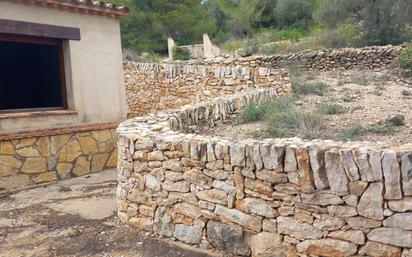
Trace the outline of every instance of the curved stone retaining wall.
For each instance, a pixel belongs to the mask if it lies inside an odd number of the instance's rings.
[[[243,58],[213,58],[202,60],[201,63],[205,65],[216,65],[220,66],[225,65],[240,65],[244,67],[260,67],[283,68],[292,65],[296,65],[302,68],[312,70],[354,69],[380,69],[388,67],[392,65],[397,53],[402,47],[400,46],[395,46],[390,45],[386,46],[375,46],[360,48],[350,48],[328,49],[313,51],[309,50],[285,55],[259,56],[254,56]],[[198,61],[194,61],[196,64]]]
[[[195,103],[210,98],[218,97],[256,88],[267,88],[265,87],[277,88],[279,94],[288,94],[290,89],[286,86],[289,80],[287,70],[277,69],[271,69],[263,67],[257,68],[234,66],[224,67],[201,65],[167,64],[157,64],[135,63],[130,62],[124,64],[125,79],[127,100],[129,107],[129,117],[140,116],[150,113],[155,113],[158,111],[180,107],[186,104]]]
[[[216,248],[232,255],[257,256],[402,256],[411,256],[412,240],[412,146],[395,149],[381,148],[363,143],[347,143],[317,140],[308,142],[297,139],[275,139],[234,141],[191,134],[197,126],[213,126],[235,114],[248,103],[258,103],[278,96],[275,89],[263,89],[155,115],[130,119],[118,127],[119,136],[118,187],[117,194],[119,219],[132,227],[206,248]]]

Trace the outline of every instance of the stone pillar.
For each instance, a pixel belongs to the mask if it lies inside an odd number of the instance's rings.
[[[172,39],[174,38],[168,37],[168,42],[167,40],[168,46],[168,60],[171,61],[173,60],[173,49],[176,45],[174,40]]]

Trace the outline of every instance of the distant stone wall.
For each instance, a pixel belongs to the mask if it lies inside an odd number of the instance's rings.
[[[83,129],[76,128],[51,131],[46,130],[28,133],[26,136],[0,134],[0,148],[0,192],[4,190],[12,190],[43,183],[80,176],[110,168],[116,167],[117,163],[117,157],[115,125],[111,125],[112,128],[94,128],[93,130],[89,128]]]
[[[246,90],[257,88],[275,88],[280,95],[290,93],[290,88],[287,70],[277,69],[271,69],[263,67],[254,68],[235,66],[226,67],[197,65],[171,64],[155,64],[135,63],[129,62],[124,64],[126,91],[127,100],[129,108],[129,117],[138,116],[178,107],[191,103],[195,103],[206,99],[225,95],[229,95]]]
[[[284,55],[262,56],[254,56],[243,58],[225,58],[221,57],[202,60],[200,63],[207,65],[216,65],[220,66],[225,65],[240,65],[246,67],[260,67],[283,68],[292,65],[296,65],[303,69],[316,70],[350,69],[380,69],[388,67],[392,64],[397,53],[401,48],[401,46],[389,46],[376,46],[361,48],[350,48],[328,49],[317,51],[305,51]],[[192,63],[199,63],[199,61],[192,61]]]
[[[248,103],[259,103],[277,97],[276,89],[260,89],[249,93],[235,95],[151,116],[134,118],[123,123],[118,127],[119,138],[118,187],[117,191],[118,215],[121,221],[137,229],[151,232],[159,236],[172,237],[178,240],[204,248],[215,248],[232,255],[261,257],[269,256],[412,256],[412,149],[407,147],[394,149],[383,148],[365,143],[347,143],[328,141],[302,141],[298,139],[275,139],[236,141],[190,134],[199,126],[213,126],[233,116]]]

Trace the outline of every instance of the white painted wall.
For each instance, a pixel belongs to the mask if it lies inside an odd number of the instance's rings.
[[[80,28],[81,41],[68,41],[65,45],[65,59],[67,83],[70,109],[78,112],[76,114],[57,116],[0,119],[0,132],[49,128],[120,121],[126,119],[127,108],[124,85],[119,20],[103,16],[84,14],[60,10],[53,8],[30,5],[5,1],[0,1],[0,19],[6,19]]]

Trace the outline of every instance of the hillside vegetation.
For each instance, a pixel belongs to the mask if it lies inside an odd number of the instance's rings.
[[[293,52],[305,49],[318,49],[334,47],[359,47],[373,45],[399,44],[412,39],[412,0],[116,0],[112,2],[128,6],[130,10],[130,15],[122,20],[122,38],[124,48],[132,50],[138,53],[153,53],[164,56],[167,52],[167,46],[166,41],[168,36],[172,36],[179,45],[197,43],[201,42],[202,33],[207,32],[213,40],[217,44],[226,52],[247,55],[258,53],[269,54]]]

